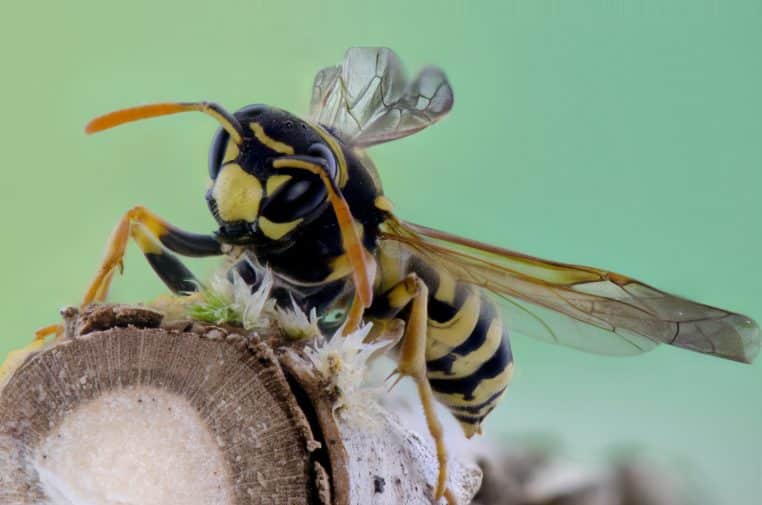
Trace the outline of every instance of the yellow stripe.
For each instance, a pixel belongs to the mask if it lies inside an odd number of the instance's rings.
[[[249,125],[255,136],[260,142],[272,150],[283,154],[290,155],[294,155],[294,150],[292,146],[276,140],[268,136],[261,125],[255,122],[249,123]]]
[[[273,175],[268,178],[266,184],[266,195],[273,195],[277,189],[290,180],[293,177],[290,175]]]
[[[452,304],[455,298],[457,283],[456,279],[452,275],[445,271],[438,268],[436,271],[439,277],[439,285],[434,297],[441,301],[450,304]]]
[[[410,277],[399,283],[386,294],[389,306],[396,309],[400,309],[405,307],[415,295],[417,286],[414,278]]]
[[[240,150],[238,146],[235,142],[231,140],[232,141],[228,141],[222,162],[223,164],[231,161],[235,161],[238,157],[240,153]]]
[[[281,223],[277,223],[270,220],[263,216],[259,216],[258,223],[259,227],[267,237],[274,240],[278,240],[296,228],[303,220],[303,217],[289,222]]]
[[[470,353],[455,360],[450,374],[443,372],[428,372],[428,378],[443,378],[447,379],[467,377],[471,375],[475,372],[488,360],[493,356],[501,344],[503,336],[503,325],[499,318],[493,320],[490,325],[487,333],[485,341],[482,346]]]
[[[391,201],[383,195],[380,195],[375,198],[374,203],[375,207],[382,211],[389,212],[393,211],[393,205]]]
[[[513,373],[513,364],[511,362],[501,374],[494,378],[482,381],[475,392],[475,399],[468,401],[463,400],[462,395],[456,394],[445,395],[435,392],[435,397],[443,404],[447,406],[465,406],[474,405],[485,402],[490,396],[504,388],[510,383]],[[458,421],[466,437],[470,439],[473,435],[482,433],[481,423],[473,423]],[[480,412],[485,413],[489,407],[500,401],[500,396],[491,402]],[[466,415],[477,417],[484,414],[468,414]]]
[[[378,272],[377,279],[379,283],[379,290],[383,292],[388,290],[401,281],[407,274],[406,264],[408,257],[408,251],[402,247],[399,242],[391,241],[384,241],[380,243],[376,257],[378,262]]]
[[[144,225],[137,223],[133,223],[131,227],[131,234],[143,253],[148,254],[163,254],[163,248],[161,244],[153,234]]]
[[[341,279],[351,274],[352,272],[352,267],[347,255],[344,254],[329,261],[329,265],[332,271],[323,281],[324,283]]]
[[[510,382],[512,378],[514,370],[514,363],[510,362],[500,374],[492,378],[482,380],[473,392],[473,399],[465,400],[462,394],[457,393],[443,394],[435,392],[436,395],[444,405],[456,407],[460,406],[465,407],[482,403],[488,400],[494,394],[507,386]]]
[[[475,290],[471,290],[462,307],[457,312],[451,320],[444,323],[429,320],[426,356],[426,360],[434,360],[445,356],[455,347],[460,344],[468,338],[476,325],[480,315],[481,298]]]

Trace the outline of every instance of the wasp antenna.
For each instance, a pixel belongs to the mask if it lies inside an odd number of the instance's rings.
[[[167,115],[185,112],[196,111],[202,112],[215,118],[230,135],[237,144],[241,143],[243,135],[243,128],[236,118],[217,104],[209,102],[198,102],[194,103],[160,103],[138,106],[114,111],[98,117],[90,121],[85,128],[86,133],[91,134],[118,126],[127,123]]]

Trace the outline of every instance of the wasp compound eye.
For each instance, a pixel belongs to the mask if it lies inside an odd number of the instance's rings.
[[[223,128],[219,128],[214,137],[209,154],[209,174],[212,179],[216,179],[222,165],[223,159],[230,137],[228,133]]]
[[[270,198],[263,211],[267,218],[275,222],[288,222],[308,215],[320,206],[327,198],[326,188],[316,176],[305,176],[303,177],[295,177],[285,184]]]
[[[331,179],[335,180],[337,175],[337,164],[335,156],[331,150],[324,144],[320,143],[311,145],[308,151],[309,155],[318,157],[326,161],[326,167]]]

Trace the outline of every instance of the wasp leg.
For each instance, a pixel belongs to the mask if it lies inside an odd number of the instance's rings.
[[[95,277],[88,287],[82,303],[84,306],[94,301],[101,301],[106,298],[113,274],[116,269],[123,270],[123,257],[129,237],[133,237],[153,268],[171,290],[178,293],[198,290],[192,274],[176,257],[165,250],[169,250],[188,256],[210,256],[223,254],[222,246],[214,237],[186,232],[172,226],[142,206],[137,206],[124,214],[112,232],[107,244],[105,255]]]
[[[53,324],[36,330],[35,335],[35,341],[43,341],[49,336],[55,334],[56,338],[60,338],[64,333],[64,326],[60,324]]]
[[[448,459],[442,426],[436,414],[434,396],[428,380],[425,357],[428,315],[428,288],[415,274],[411,274],[398,284],[393,287],[371,308],[371,312],[380,317],[393,316],[410,303],[410,313],[406,321],[396,373],[400,376],[409,376],[414,380],[423,408],[428,429],[435,443],[439,468],[435,497],[439,501],[444,495],[450,505],[454,505],[456,501],[454,495],[447,487],[447,479]]]

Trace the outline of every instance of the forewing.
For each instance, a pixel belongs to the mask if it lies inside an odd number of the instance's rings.
[[[403,66],[395,53],[388,48],[351,48],[346,53],[342,64],[320,70],[314,80],[310,114],[312,120],[329,128],[347,142],[359,146],[364,147],[404,137],[427,127],[440,119],[451,109],[453,102],[453,93],[445,74],[436,67],[425,67],[412,82],[406,78]]]
[[[505,299],[509,327],[521,333],[595,353],[617,355],[637,354],[651,349],[661,342],[741,362],[751,362],[760,350],[760,331],[758,325],[746,316],[691,301],[659,290],[626,276],[594,268],[553,262],[472,241],[420,226],[394,220],[386,223],[381,239],[404,243],[416,254],[447,269],[458,279],[490,290]]]

